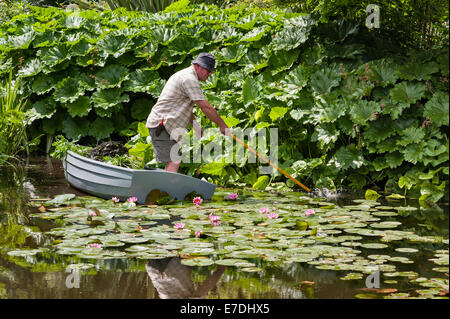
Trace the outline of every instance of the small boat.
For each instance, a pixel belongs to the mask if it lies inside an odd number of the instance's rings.
[[[217,185],[183,174],[168,172],[161,169],[133,169],[112,165],[84,157],[69,150],[63,164],[65,176],[71,186],[92,195],[106,199],[110,199],[116,197],[123,201],[130,197],[137,197],[137,204],[144,204],[148,203],[150,194],[156,192],[165,193],[174,198],[180,200],[184,200],[186,195],[190,193],[195,192],[206,200],[211,200]]]

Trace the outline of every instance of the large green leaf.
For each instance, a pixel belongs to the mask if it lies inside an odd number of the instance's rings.
[[[246,46],[244,45],[236,45],[232,46],[228,46],[222,49],[217,57],[217,60],[220,61],[231,63],[236,63],[246,54],[247,50]]]
[[[299,51],[297,50],[293,50],[288,52],[284,51],[272,52],[268,62],[271,67],[271,71],[272,75],[275,75],[286,70],[289,70],[292,66],[297,60],[299,55]]]
[[[150,70],[138,69],[129,74],[128,80],[124,82],[124,88],[126,91],[137,92],[147,92],[156,88],[160,79],[160,78],[157,72]]]
[[[120,87],[121,83],[128,77],[128,69],[125,67],[113,64],[114,65],[109,65],[103,68],[95,74],[95,82],[99,89],[104,89],[111,88]]]
[[[380,112],[381,108],[379,103],[372,101],[360,100],[351,107],[350,111],[351,117],[354,122],[355,123],[363,125],[368,125],[367,122],[375,120],[377,117],[378,112]]]
[[[340,74],[338,69],[328,67],[321,70],[315,72],[311,75],[310,80],[310,84],[312,89],[316,92],[320,94],[324,94],[331,91],[332,88],[338,86],[340,81]]]
[[[288,110],[288,108],[284,107],[272,107],[270,111],[269,116],[272,122],[274,122],[278,119],[283,117],[286,113]]]
[[[426,133],[425,129],[420,127],[417,128],[413,127],[409,127],[399,133],[402,137],[397,143],[398,145],[405,146],[412,143],[416,143],[424,138]]]
[[[296,48],[303,43],[306,42],[309,36],[309,28],[303,28],[289,27],[283,29],[275,34],[271,43],[275,51],[286,50],[291,50]]]
[[[78,141],[80,138],[89,134],[90,125],[89,121],[84,120],[80,121],[81,120],[76,120],[70,117],[67,117],[62,123],[62,130],[69,140]]]
[[[98,108],[107,109],[121,103],[129,101],[129,97],[126,93],[122,95],[122,90],[118,89],[106,89],[102,90],[96,90],[92,96],[93,104],[94,102],[94,107]]]
[[[79,83],[77,79],[69,76],[58,83],[55,90],[54,96],[55,100],[64,103],[69,102],[73,102],[77,99],[84,94],[84,89]]]
[[[412,81],[413,80],[427,80],[431,78],[431,74],[439,72],[439,68],[437,63],[433,62],[421,63],[417,61],[414,61],[406,65],[399,67],[397,73],[399,77],[403,79]]]
[[[109,137],[112,132],[114,131],[114,127],[113,124],[110,119],[104,118],[98,118],[92,123],[91,124],[89,130],[89,135],[93,136],[94,137],[98,140],[104,139]]]
[[[391,89],[390,94],[392,100],[399,103],[403,103],[412,104],[423,97],[426,91],[426,85],[422,83],[416,83],[404,81],[397,84]]]
[[[109,33],[103,38],[98,41],[97,44],[98,49],[116,58],[117,58],[123,54],[128,50],[130,50],[133,43],[127,36],[120,34]]]
[[[303,66],[299,66],[293,70],[287,75],[285,79],[281,81],[281,88],[286,92],[290,94],[296,94],[301,90],[307,85],[308,77],[304,67]]]
[[[245,105],[247,106],[254,102],[259,98],[261,86],[258,80],[252,77],[248,77],[245,81],[243,86],[242,89],[242,95]]]
[[[314,132],[311,137],[311,141],[314,142],[318,141],[318,147],[321,149],[325,149],[328,147],[332,146],[337,140],[340,134],[340,133],[333,124],[325,123],[321,125],[317,125],[314,130]]]
[[[377,85],[384,87],[388,86],[390,84],[394,84],[398,77],[396,73],[396,65],[390,61],[385,59],[381,59],[373,62],[369,64],[369,68],[370,72],[369,75],[369,79]]]
[[[435,93],[431,99],[425,104],[423,115],[431,120],[435,125],[440,126],[444,125],[449,127],[449,94],[441,91]]]
[[[357,150],[355,145],[352,144],[348,146],[343,146],[339,148],[334,156],[336,163],[338,163],[341,169],[345,170],[349,168],[358,168],[365,165],[365,161],[361,151]]]
[[[79,116],[77,117],[82,117],[87,116],[89,112],[91,109],[91,102],[89,97],[85,96],[82,96],[72,102],[64,103],[63,102],[63,106],[65,106],[72,117]]]
[[[364,132],[363,135],[366,140],[378,143],[379,143],[384,140],[393,135],[397,133],[392,128],[392,120],[389,118],[382,117],[384,118],[380,118],[372,123],[370,125]]]

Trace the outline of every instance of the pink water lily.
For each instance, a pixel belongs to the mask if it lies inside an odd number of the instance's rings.
[[[195,231],[194,235],[196,236],[194,237],[198,237],[197,238],[201,236],[202,232],[200,231]]]
[[[269,209],[265,207],[261,208],[260,207],[259,211],[261,214],[265,214],[269,212]]]
[[[307,217],[315,214],[315,211],[312,209],[307,209],[305,212],[305,214]]]
[[[197,206],[199,206],[203,201],[204,200],[200,197],[197,197],[193,198],[193,204]]]
[[[185,225],[186,224],[179,222],[181,223],[176,223],[174,226],[175,229],[180,230],[184,229]]]
[[[218,226],[220,224],[219,219],[220,221],[220,216],[214,215],[210,215],[209,218],[211,222],[211,225],[216,226]]]
[[[117,197],[112,197],[112,201],[115,203],[121,202],[119,201],[121,200]]]
[[[127,200],[127,202],[133,203],[137,202],[137,197],[136,197],[132,196],[134,197],[129,197]]]
[[[88,213],[89,216],[93,217],[97,216],[96,212],[92,210],[89,210]]]
[[[232,200],[236,200],[238,198],[238,194],[236,193],[232,193],[227,195],[227,199]]]
[[[90,247],[95,248],[97,248],[102,249],[101,245],[100,245],[96,243],[92,244],[90,244]]]
[[[268,213],[268,218],[271,219],[276,219],[280,216],[276,213],[270,213],[269,215]]]

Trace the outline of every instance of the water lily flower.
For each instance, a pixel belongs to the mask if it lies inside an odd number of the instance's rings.
[[[97,216],[96,212],[92,210],[89,210],[88,213],[89,216],[93,217]]]
[[[137,202],[137,198],[135,197],[129,197],[127,200],[127,202],[133,203]]]
[[[201,236],[202,232],[200,231],[195,231],[194,236],[195,234],[195,237],[199,238]]]
[[[121,200],[117,197],[112,197],[112,201],[115,203],[121,202],[119,201]]]
[[[102,249],[101,245],[100,245],[96,243],[92,244],[90,244],[90,247]]]
[[[199,206],[203,201],[204,200],[200,197],[195,197],[193,200],[193,204],[197,206]]]
[[[214,215],[210,215],[209,218],[211,222],[211,225],[216,226],[220,225],[219,224],[220,216]]]
[[[273,207],[272,210],[275,211],[278,209],[275,207]]]
[[[280,216],[276,213],[270,213],[268,216],[269,219],[276,219]]]
[[[185,224],[180,222],[178,224],[177,222],[174,226],[175,229],[180,230],[184,229]]]
[[[259,211],[261,214],[265,214],[269,212],[268,208],[264,207],[262,209],[261,207]]]
[[[232,193],[227,195],[227,199],[232,200],[236,200],[238,198],[238,194],[236,193]]]
[[[312,209],[307,209],[305,212],[305,214],[307,217],[315,214],[315,211]]]

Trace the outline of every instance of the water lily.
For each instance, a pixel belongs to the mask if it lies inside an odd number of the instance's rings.
[[[175,229],[180,230],[184,229],[185,224],[180,222],[181,223],[176,223],[174,226]]]
[[[219,224],[220,216],[214,215],[210,215],[209,218],[211,222],[211,225],[216,226],[220,225]]]
[[[312,209],[307,209],[305,212],[305,214],[307,217],[315,214],[315,211]]]
[[[126,200],[128,201],[126,202],[133,203],[137,202],[137,197],[130,197]]]
[[[203,201],[204,200],[200,197],[197,197],[193,198],[193,204],[197,206],[199,206]]]
[[[89,210],[88,213],[89,216],[93,217],[97,216],[96,212],[92,210]]]
[[[199,238],[201,236],[202,232],[200,231],[195,231],[194,236],[195,234],[195,237]]]
[[[112,197],[112,201],[115,203],[121,202],[119,201],[121,200],[117,197]]]
[[[269,209],[265,207],[261,208],[260,208],[259,212],[262,214],[265,214],[269,212]]]
[[[90,247],[95,248],[97,248],[102,249],[101,245],[100,245],[96,243],[92,244],[90,244]]]
[[[276,219],[280,216],[276,213],[270,213],[268,216],[269,219]]]
[[[228,200],[236,200],[238,198],[238,194],[236,193],[230,193],[232,194],[228,194],[227,197]]]

